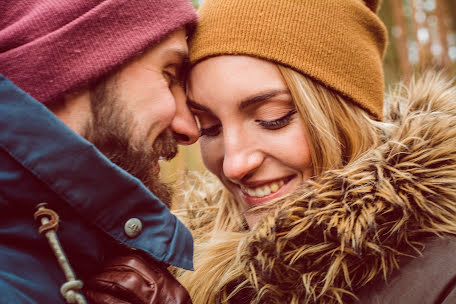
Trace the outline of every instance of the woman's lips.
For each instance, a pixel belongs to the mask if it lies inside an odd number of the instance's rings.
[[[241,190],[240,190],[242,197],[247,204],[251,206],[255,206],[258,205],[265,203],[270,200],[281,197],[282,196],[287,192],[290,185],[291,180],[293,180],[295,176],[291,176],[284,179],[282,179],[283,183],[277,191],[261,197],[257,197],[251,196],[247,193]]]

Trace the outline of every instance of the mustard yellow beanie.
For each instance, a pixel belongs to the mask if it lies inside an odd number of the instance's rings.
[[[199,10],[200,17],[197,29],[190,42],[190,61],[194,64],[208,57],[220,55],[249,55],[276,62],[309,76],[353,101],[378,120],[382,119],[383,96],[384,86],[382,62],[387,39],[387,32],[384,25],[376,14],[379,6],[379,0],[209,0],[205,0]]]

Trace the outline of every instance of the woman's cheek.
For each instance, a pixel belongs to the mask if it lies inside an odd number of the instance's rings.
[[[201,137],[199,142],[200,146],[201,155],[203,163],[209,171],[216,175],[217,175],[217,159],[220,158],[219,153],[220,147],[218,147],[216,143],[209,139],[204,136],[202,137]],[[220,166],[223,166],[223,155],[222,157],[221,163],[222,165]]]

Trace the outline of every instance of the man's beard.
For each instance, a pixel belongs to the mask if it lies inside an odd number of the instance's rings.
[[[108,87],[105,82],[97,86],[91,93],[91,103],[93,118],[91,125],[86,128],[84,136],[87,140],[91,142],[106,156],[114,163],[134,176],[143,182],[143,184],[159,198],[170,208],[172,197],[172,191],[169,185],[164,183],[159,180],[159,174],[160,170],[158,162],[159,158],[172,159],[177,153],[177,143],[170,129],[165,129],[155,140],[151,148],[147,143],[147,138],[141,138],[141,140],[132,140],[135,131],[133,119],[128,111],[123,110],[119,104],[125,101],[120,101],[115,91],[115,80],[112,86]]]

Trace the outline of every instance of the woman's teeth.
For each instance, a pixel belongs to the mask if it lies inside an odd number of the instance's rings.
[[[284,185],[284,181],[282,180],[280,181],[271,183],[266,185],[262,185],[261,187],[253,188],[249,188],[245,186],[241,186],[241,190],[245,193],[252,197],[263,197],[276,192]]]

